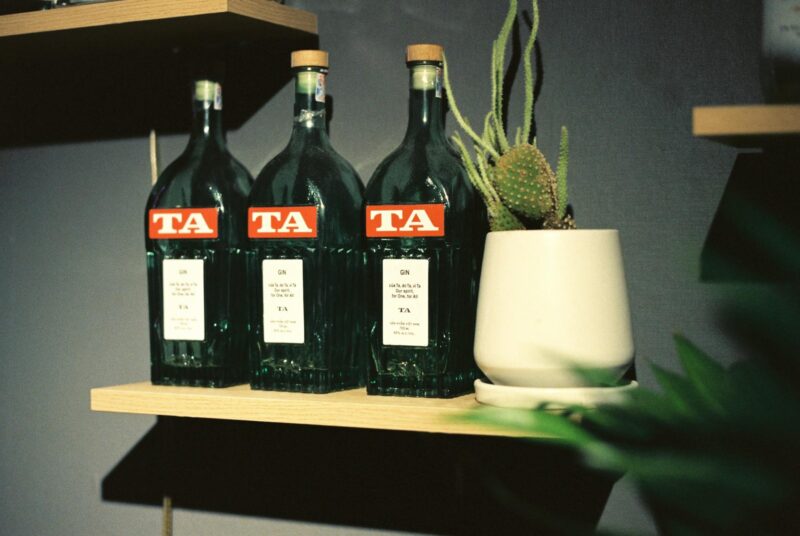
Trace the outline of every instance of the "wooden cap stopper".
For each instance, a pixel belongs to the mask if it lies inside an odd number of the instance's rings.
[[[407,62],[422,61],[434,61],[439,62],[443,61],[443,48],[441,45],[431,44],[412,44],[407,47]]]
[[[320,50],[299,50],[291,53],[291,67],[318,67],[329,68],[329,56],[328,52]]]

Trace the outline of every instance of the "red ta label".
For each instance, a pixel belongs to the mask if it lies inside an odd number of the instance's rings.
[[[445,235],[444,221],[445,209],[444,204],[420,204],[416,205],[367,205],[366,210],[366,237],[437,237]]]
[[[150,239],[213,239],[218,237],[218,208],[172,208],[170,209],[149,209],[149,216],[148,233]]]
[[[251,207],[248,211],[248,238],[317,238],[317,206],[295,206],[293,207]]]

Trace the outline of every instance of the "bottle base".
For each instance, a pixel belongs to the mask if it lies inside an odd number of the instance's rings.
[[[476,370],[462,373],[456,374],[430,375],[421,379],[416,377],[404,377],[388,374],[379,374],[369,378],[367,385],[367,395],[415,397],[430,398],[451,398],[474,392],[474,381],[481,376]]]
[[[241,371],[228,367],[182,367],[162,365],[151,367],[151,384],[156,385],[202,387],[222,388],[246,383],[246,377]]]
[[[253,371],[250,383],[252,389],[262,390],[296,392],[322,394],[356,388],[364,386],[358,370],[334,371],[315,369],[307,369],[287,371],[266,368],[259,371]]]

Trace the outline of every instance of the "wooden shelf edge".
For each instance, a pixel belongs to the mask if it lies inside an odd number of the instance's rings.
[[[786,105],[752,105],[708,106],[694,107],[692,120],[694,136],[714,139],[735,145],[748,144],[759,138],[772,138],[800,136],[800,104],[788,104]]]
[[[315,14],[299,9],[286,6],[272,0],[187,0],[173,1],[153,0],[115,0],[110,2],[70,6],[51,10],[26,12],[0,16],[0,38],[57,31],[74,30],[101,26],[226,13],[231,13],[313,34],[317,34],[317,18]]]
[[[221,389],[185,387],[155,386],[148,382],[136,383],[91,389],[91,407],[92,411],[120,413],[294,424],[404,431],[486,436],[525,437],[541,439],[554,439],[547,436],[531,436],[515,431],[489,427],[460,421],[457,417],[469,411],[481,411],[472,394],[452,399],[431,399],[396,397],[368,396],[364,388],[321,395],[251,390],[247,384]]]

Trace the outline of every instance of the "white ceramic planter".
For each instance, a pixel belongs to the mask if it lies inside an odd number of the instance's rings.
[[[531,230],[494,232],[488,233],[482,268],[474,349],[477,365],[495,385],[527,387],[577,387],[587,385],[585,377],[575,373],[575,367],[598,370],[620,377],[632,362],[634,353],[629,310],[619,237],[617,230],[571,230],[567,231]]]

